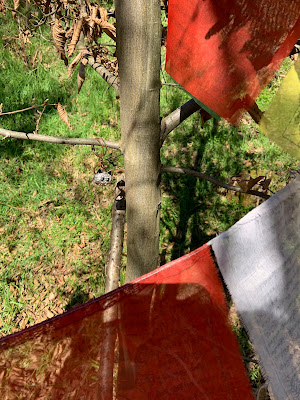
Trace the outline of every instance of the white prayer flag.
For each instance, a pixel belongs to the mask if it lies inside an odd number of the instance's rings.
[[[300,400],[300,394],[300,179],[297,178],[261,205],[253,210],[227,231],[213,239],[210,243],[215,254],[218,265],[234,301],[239,314],[243,321],[259,357],[265,374],[271,387],[274,400]]]

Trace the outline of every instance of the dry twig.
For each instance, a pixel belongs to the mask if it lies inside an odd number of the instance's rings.
[[[3,113],[1,108],[0,112],[0,116],[6,115],[10,115],[18,113],[27,111],[33,109],[46,106],[57,106],[57,104],[56,103],[50,104],[44,102],[43,104],[39,105],[34,105],[26,108]],[[44,100],[47,101],[49,100]]]
[[[44,102],[44,106],[42,111],[41,112],[37,110],[37,111],[39,114],[38,120],[37,120],[36,124],[36,128],[34,132],[36,135],[38,132],[39,128],[39,124],[42,116],[45,110],[47,105],[48,99]]]
[[[176,173],[184,174],[194,176],[198,178],[203,179],[209,181],[218,186],[220,186],[228,190],[231,190],[236,192],[249,194],[266,199],[270,198],[270,196],[262,192],[255,190],[253,190],[243,191],[242,188],[238,187],[228,184],[208,175],[197,171],[184,168],[168,166],[162,166],[161,168],[161,172],[165,172]]]

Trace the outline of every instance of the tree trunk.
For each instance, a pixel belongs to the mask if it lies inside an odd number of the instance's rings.
[[[116,0],[117,38],[117,53],[119,64],[121,115],[121,126],[122,150],[124,154],[126,183],[127,238],[127,255],[126,278],[127,282],[144,274],[156,268],[158,263],[159,247],[160,193],[160,104],[159,100],[160,88],[161,17],[159,0]]]

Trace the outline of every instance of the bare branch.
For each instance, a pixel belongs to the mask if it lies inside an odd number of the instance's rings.
[[[108,84],[114,88],[118,96],[119,96],[119,77],[117,77],[112,74],[101,64],[96,61],[94,57],[90,54],[85,54],[84,57],[88,59],[88,64],[100,75]]]
[[[28,20],[28,17],[22,13],[17,9],[16,9],[9,7],[5,6],[7,7],[5,8],[13,13],[11,14],[16,13],[20,15],[25,19]]]
[[[5,137],[1,140],[8,138],[12,138],[24,140],[30,140],[51,143],[69,145],[91,145],[100,146],[99,140],[92,138],[69,138],[53,136],[44,135],[31,133],[28,133],[12,131],[0,128],[0,135]],[[106,140],[103,140],[104,145],[109,148],[120,150],[119,143]]]
[[[110,239],[110,247],[108,260],[106,264],[106,273],[105,292],[107,293],[115,289],[119,286],[120,272],[121,261],[123,246],[125,215],[126,202],[125,199],[125,183],[123,177],[120,177],[116,186],[114,202],[112,212],[112,225]]]
[[[106,266],[106,273],[105,292],[107,293],[118,288],[119,284],[120,274],[121,259],[123,247],[125,216],[125,210],[126,206],[125,199],[125,184],[123,177],[119,177],[115,192],[115,197],[112,212],[112,225],[110,239],[110,246],[109,257]],[[105,331],[103,344],[100,351],[100,360],[102,360],[99,367],[98,376],[98,394],[97,398],[105,400],[113,399],[113,392],[114,384],[113,384],[115,352],[115,345],[117,337],[115,323],[118,318],[118,305],[113,305],[104,311],[102,323],[103,322]]]
[[[246,192],[244,191],[239,187],[234,186],[221,181],[215,178],[203,173],[197,171],[184,168],[168,166],[162,166],[161,168],[161,172],[164,172],[177,173],[189,175],[209,181],[216,185],[220,186],[228,190],[254,195],[265,199],[268,199],[270,196],[265,193],[258,191],[254,190],[250,190]]]
[[[47,14],[44,14],[41,19],[41,20],[34,26],[39,27],[47,22],[47,18],[50,16],[54,15],[59,9],[60,8],[60,4],[56,7],[58,8],[51,7],[53,8],[52,11]]]
[[[22,109],[12,111],[3,113],[4,112],[0,112],[0,116],[6,115],[10,115],[18,113],[27,111],[33,109],[48,106],[57,106],[57,104],[47,104],[47,99],[43,104],[39,105],[35,105]]]
[[[254,104],[248,111],[248,112],[254,121],[258,124],[260,121],[263,115],[263,113],[259,108],[257,104],[258,103],[254,103]]]
[[[162,86],[166,86],[175,87],[183,89],[179,84],[172,83],[162,82],[161,84]]]
[[[39,128],[39,124],[42,116],[46,108],[47,104],[45,104],[42,111],[41,112],[37,110],[37,111],[39,114],[39,116],[36,123],[36,128],[34,132],[36,135],[38,132]]]
[[[192,99],[187,102],[181,106],[179,107],[166,117],[162,119],[161,124],[161,145],[162,145],[168,134],[172,131],[182,122],[190,116],[197,111],[201,109],[201,107]]]
[[[200,104],[197,104],[195,100],[191,99],[180,107],[175,110],[161,121],[161,146],[168,135],[172,131],[186,119],[190,116],[197,111],[201,110]],[[255,103],[248,111],[253,120],[258,124],[263,114],[263,113],[258,107],[257,103]]]

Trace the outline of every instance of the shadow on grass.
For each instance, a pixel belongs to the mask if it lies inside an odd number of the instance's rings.
[[[199,247],[214,237],[216,233],[228,228],[245,214],[250,209],[245,207],[235,198],[233,202],[226,199],[226,192],[217,188],[213,184],[190,176],[163,173],[162,178],[163,197],[167,196],[172,201],[162,208],[162,261],[166,261],[166,251],[163,243],[170,243],[169,257],[173,260]],[[238,173],[243,169],[244,153],[241,149],[244,138],[236,128],[215,120],[210,120],[201,128],[201,118],[198,111],[173,132],[168,137],[162,149],[162,163],[166,165],[179,166],[203,172],[226,182],[232,176]],[[177,90],[168,95],[169,112],[181,105],[184,101],[182,92]]]
[[[33,58],[32,52],[39,51],[43,54],[43,59],[35,65],[34,69],[30,70],[26,67],[20,56],[16,53],[15,48],[9,41],[5,40],[6,34],[9,30],[11,35],[19,35],[17,24],[11,19],[2,17],[0,20],[0,63],[1,67],[0,80],[0,102],[3,106],[3,113],[8,112],[43,104],[46,99],[48,99],[48,104],[55,104],[59,102],[70,108],[71,104],[70,90],[73,90],[70,82],[64,83],[60,82],[59,75],[62,70],[61,64],[56,64],[57,56],[53,53],[49,52],[48,46],[41,39],[38,43],[35,41],[25,49],[26,55],[29,61]],[[36,129],[36,123],[39,115],[36,111],[42,112],[42,107],[23,112],[9,115],[0,115],[0,126],[5,129],[22,132],[31,133]],[[30,146],[40,149],[39,145],[26,141],[6,140],[0,144],[1,157],[18,157],[22,158],[26,149]],[[43,134],[50,134],[49,129],[53,116],[58,115],[54,106],[47,106],[44,111],[41,121],[43,125]],[[58,153],[57,149],[51,150],[49,145],[47,152],[51,155]],[[50,70],[48,63],[52,63],[51,67],[55,72]]]
[[[65,306],[65,311],[67,311],[81,304],[83,304],[89,301],[89,294],[80,287],[78,286],[72,294],[68,302]]]

